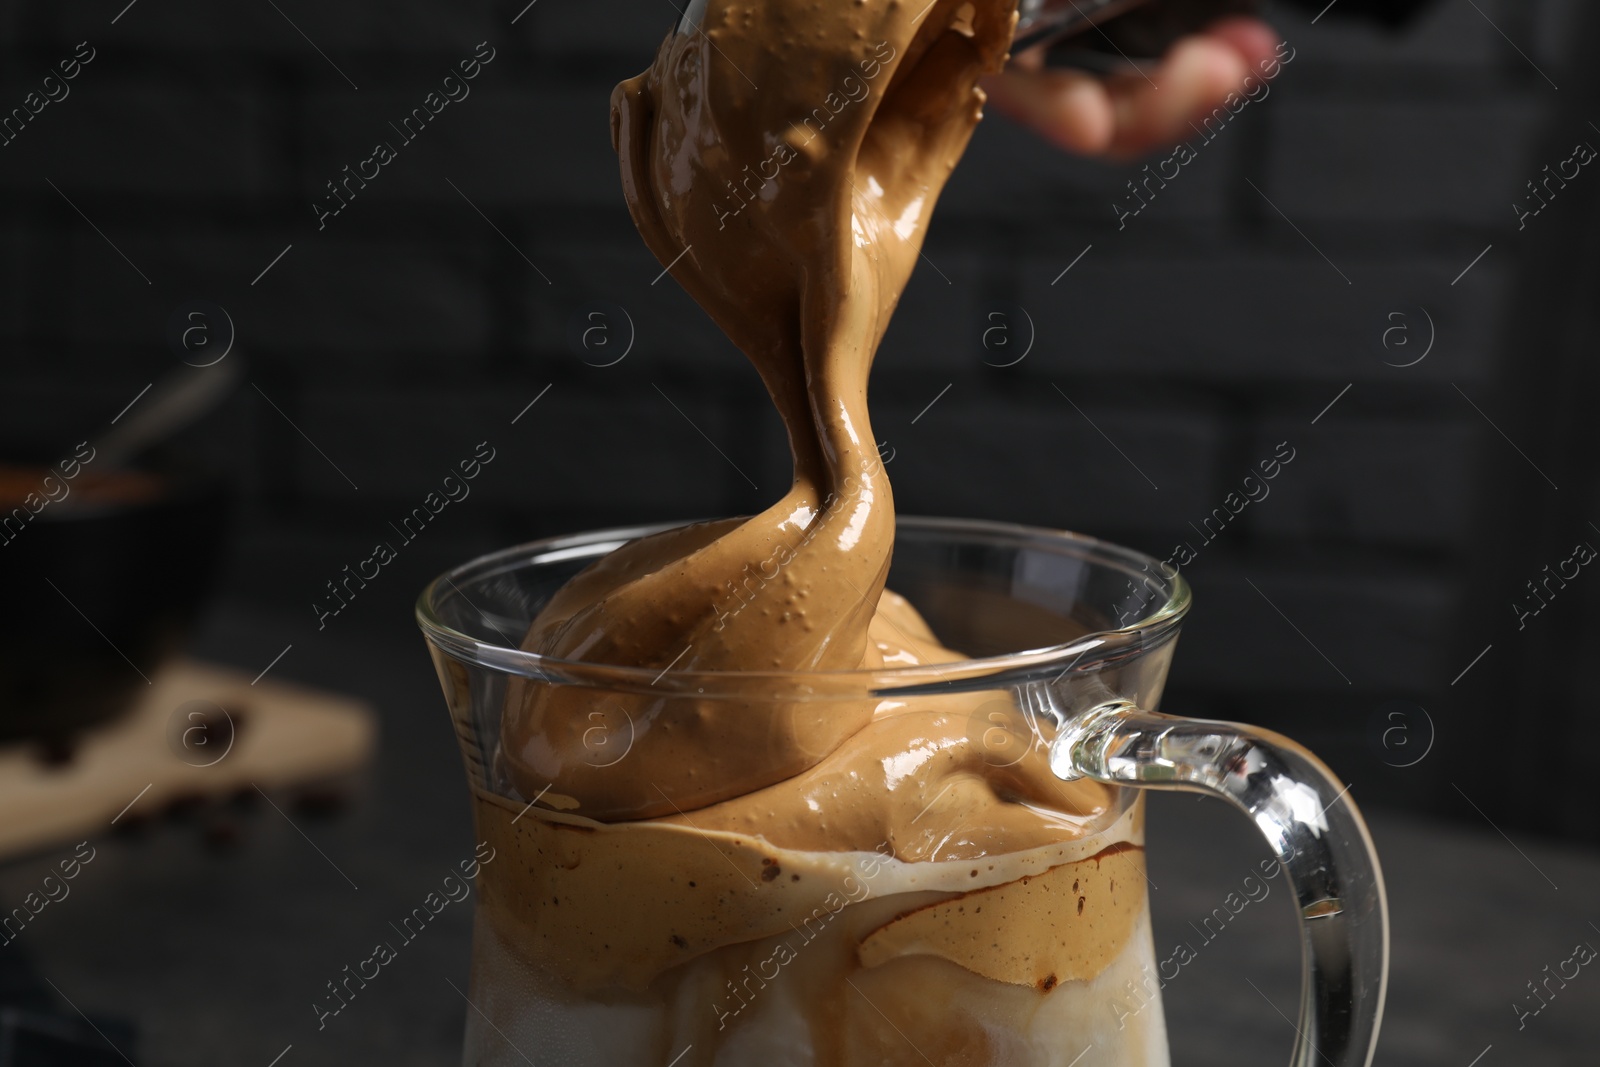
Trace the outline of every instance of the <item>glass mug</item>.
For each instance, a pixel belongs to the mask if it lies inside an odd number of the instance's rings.
[[[959,1064],[975,1067],[1143,1067],[1168,1063],[1143,870],[1143,788],[1187,790],[1222,797],[1248,814],[1267,838],[1294,890],[1302,935],[1303,987],[1294,1067],[1367,1067],[1378,1036],[1388,973],[1388,919],[1383,881],[1367,829],[1343,787],[1317,759],[1286,738],[1240,725],[1165,716],[1155,710],[1191,594],[1178,573],[1144,555],[1075,534],[996,523],[900,518],[890,579],[946,645],[974,658],[955,663],[807,674],[653,671],[554,660],[517,649],[533,618],[565,582],[608,551],[665,527],[618,529],[534,542],[478,559],[437,578],[416,606],[465,756],[478,836],[496,849],[480,872],[464,1065],[555,1063],[568,1067],[743,1067]],[[842,701],[958,700],[973,710],[971,736],[997,767],[1036,750],[1059,778],[1102,790],[1109,801],[1065,842],[1008,856],[899,862],[887,850],[795,853],[740,834],[652,823],[602,824],[540,806],[514,789],[497,762],[502,708],[530,686],[577,686],[593,697],[595,726],[581,734],[592,767],[624,760],[636,727],[608,713],[620,693],[651,698],[651,723],[707,701],[734,700],[761,711],[824,717]],[[991,919],[964,914],[987,903]]]

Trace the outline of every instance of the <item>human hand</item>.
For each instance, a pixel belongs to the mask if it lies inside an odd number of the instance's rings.
[[[1042,47],[1018,55],[1007,69],[984,80],[983,85],[995,107],[1059,146],[1076,154],[1129,160],[1186,134],[1189,123],[1219,107],[1230,93],[1243,92],[1247,76],[1261,77],[1262,64],[1275,57],[1280,38],[1270,26],[1254,18],[1229,17],[1175,43],[1148,77],[1134,72],[1103,77],[1080,71],[1045,68]]]

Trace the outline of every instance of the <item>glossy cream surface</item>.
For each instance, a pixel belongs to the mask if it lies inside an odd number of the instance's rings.
[[[504,705],[497,766],[524,800],[479,790],[478,829],[503,859],[485,868],[473,994],[499,1029],[475,1027],[467,1062],[515,1062],[509,1045],[560,1064],[1021,1065],[1165,1064],[1159,1009],[1119,1027],[1106,990],[1138,977],[1150,956],[1140,808],[1095,782],[1060,782],[1008,702],[991,693],[893,699],[817,700],[592,689],[518,680]],[[1016,15],[1008,0],[698,0],[646,73],[616,88],[611,121],[630,212],[650,249],[755,364],[787,428],[795,466],[791,489],[762,514],[674,530],[625,545],[575,577],[542,609],[521,647],[554,657],[659,671],[828,672],[958,661],[907,602],[884,588],[896,529],[891,491],[871,430],[866,395],[873,354],[918,257],[935,202],[982,112],[978,78],[1003,64]],[[628,724],[623,756],[594,759],[595,718]]]

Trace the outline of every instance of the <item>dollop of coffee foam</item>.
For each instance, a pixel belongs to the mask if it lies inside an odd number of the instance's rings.
[[[651,250],[754,363],[788,429],[795,481],[783,499],[755,517],[689,526],[628,544],[588,568],[557,593],[530,628],[522,647],[558,658],[665,671],[837,671],[956,661],[907,602],[884,588],[895,536],[892,496],[871,432],[865,392],[874,353],[918,256],[935,201],[982,114],[978,78],[1004,64],[1015,19],[1014,0],[711,0],[697,2],[646,73],[619,86],[612,97],[612,129],[631,215]],[[581,986],[641,986],[666,967],[719,946],[771,935],[788,913],[813,914],[825,893],[843,894],[862,854],[887,860],[898,873],[871,888],[911,893],[915,904],[861,932],[863,967],[911,952],[945,956],[984,976],[1041,989],[1098,973],[1128,940],[1144,905],[1138,812],[1116,819],[1115,846],[1095,856],[1084,849],[1111,821],[1114,793],[1093,782],[1062,783],[1035,747],[1008,764],[987,748],[978,697],[782,702],[616,692],[604,698],[630,722],[627,756],[601,767],[586,744],[598,695],[584,686],[515,683],[504,706],[500,766],[537,813],[515,826],[518,803],[485,795],[479,822],[501,846],[526,857],[526,874],[499,872],[485,896],[536,955]],[[707,887],[661,901],[658,880]],[[1051,889],[1095,882],[1088,921],[1083,896]],[[989,893],[986,915],[947,903]],[[630,865],[653,889],[619,884]],[[988,937],[1002,916],[1011,933]]]

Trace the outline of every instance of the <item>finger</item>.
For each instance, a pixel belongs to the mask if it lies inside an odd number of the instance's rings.
[[[1133,158],[1184,133],[1192,120],[1212,110],[1241,87],[1250,70],[1245,57],[1231,42],[1206,36],[1185,37],[1174,46],[1152,76],[1120,75],[1106,82],[1116,126],[1107,154],[1119,158]]]
[[[1028,126],[1061,147],[1078,154],[1132,157],[1186,133],[1189,122],[1211,111],[1243,86],[1245,75],[1276,55],[1280,39],[1271,27],[1257,19],[1231,16],[1212,25],[1202,34],[1179,41],[1151,77],[1130,75],[1105,81],[1077,71],[1044,69],[1042,47],[1019,54],[1005,71],[983,83],[997,109]]]
[[[1115,119],[1110,95],[1106,86],[1099,78],[1080,71],[1040,69],[1035,71],[1008,69],[983,80],[983,86],[995,107],[1065,150],[1082,155],[1101,155],[1111,146],[1115,130]]]
[[[1243,56],[1248,67],[1254,70],[1260,70],[1266,61],[1277,56],[1282,39],[1272,27],[1258,19],[1237,16],[1222,19],[1204,29],[1204,35],[1227,42]]]

